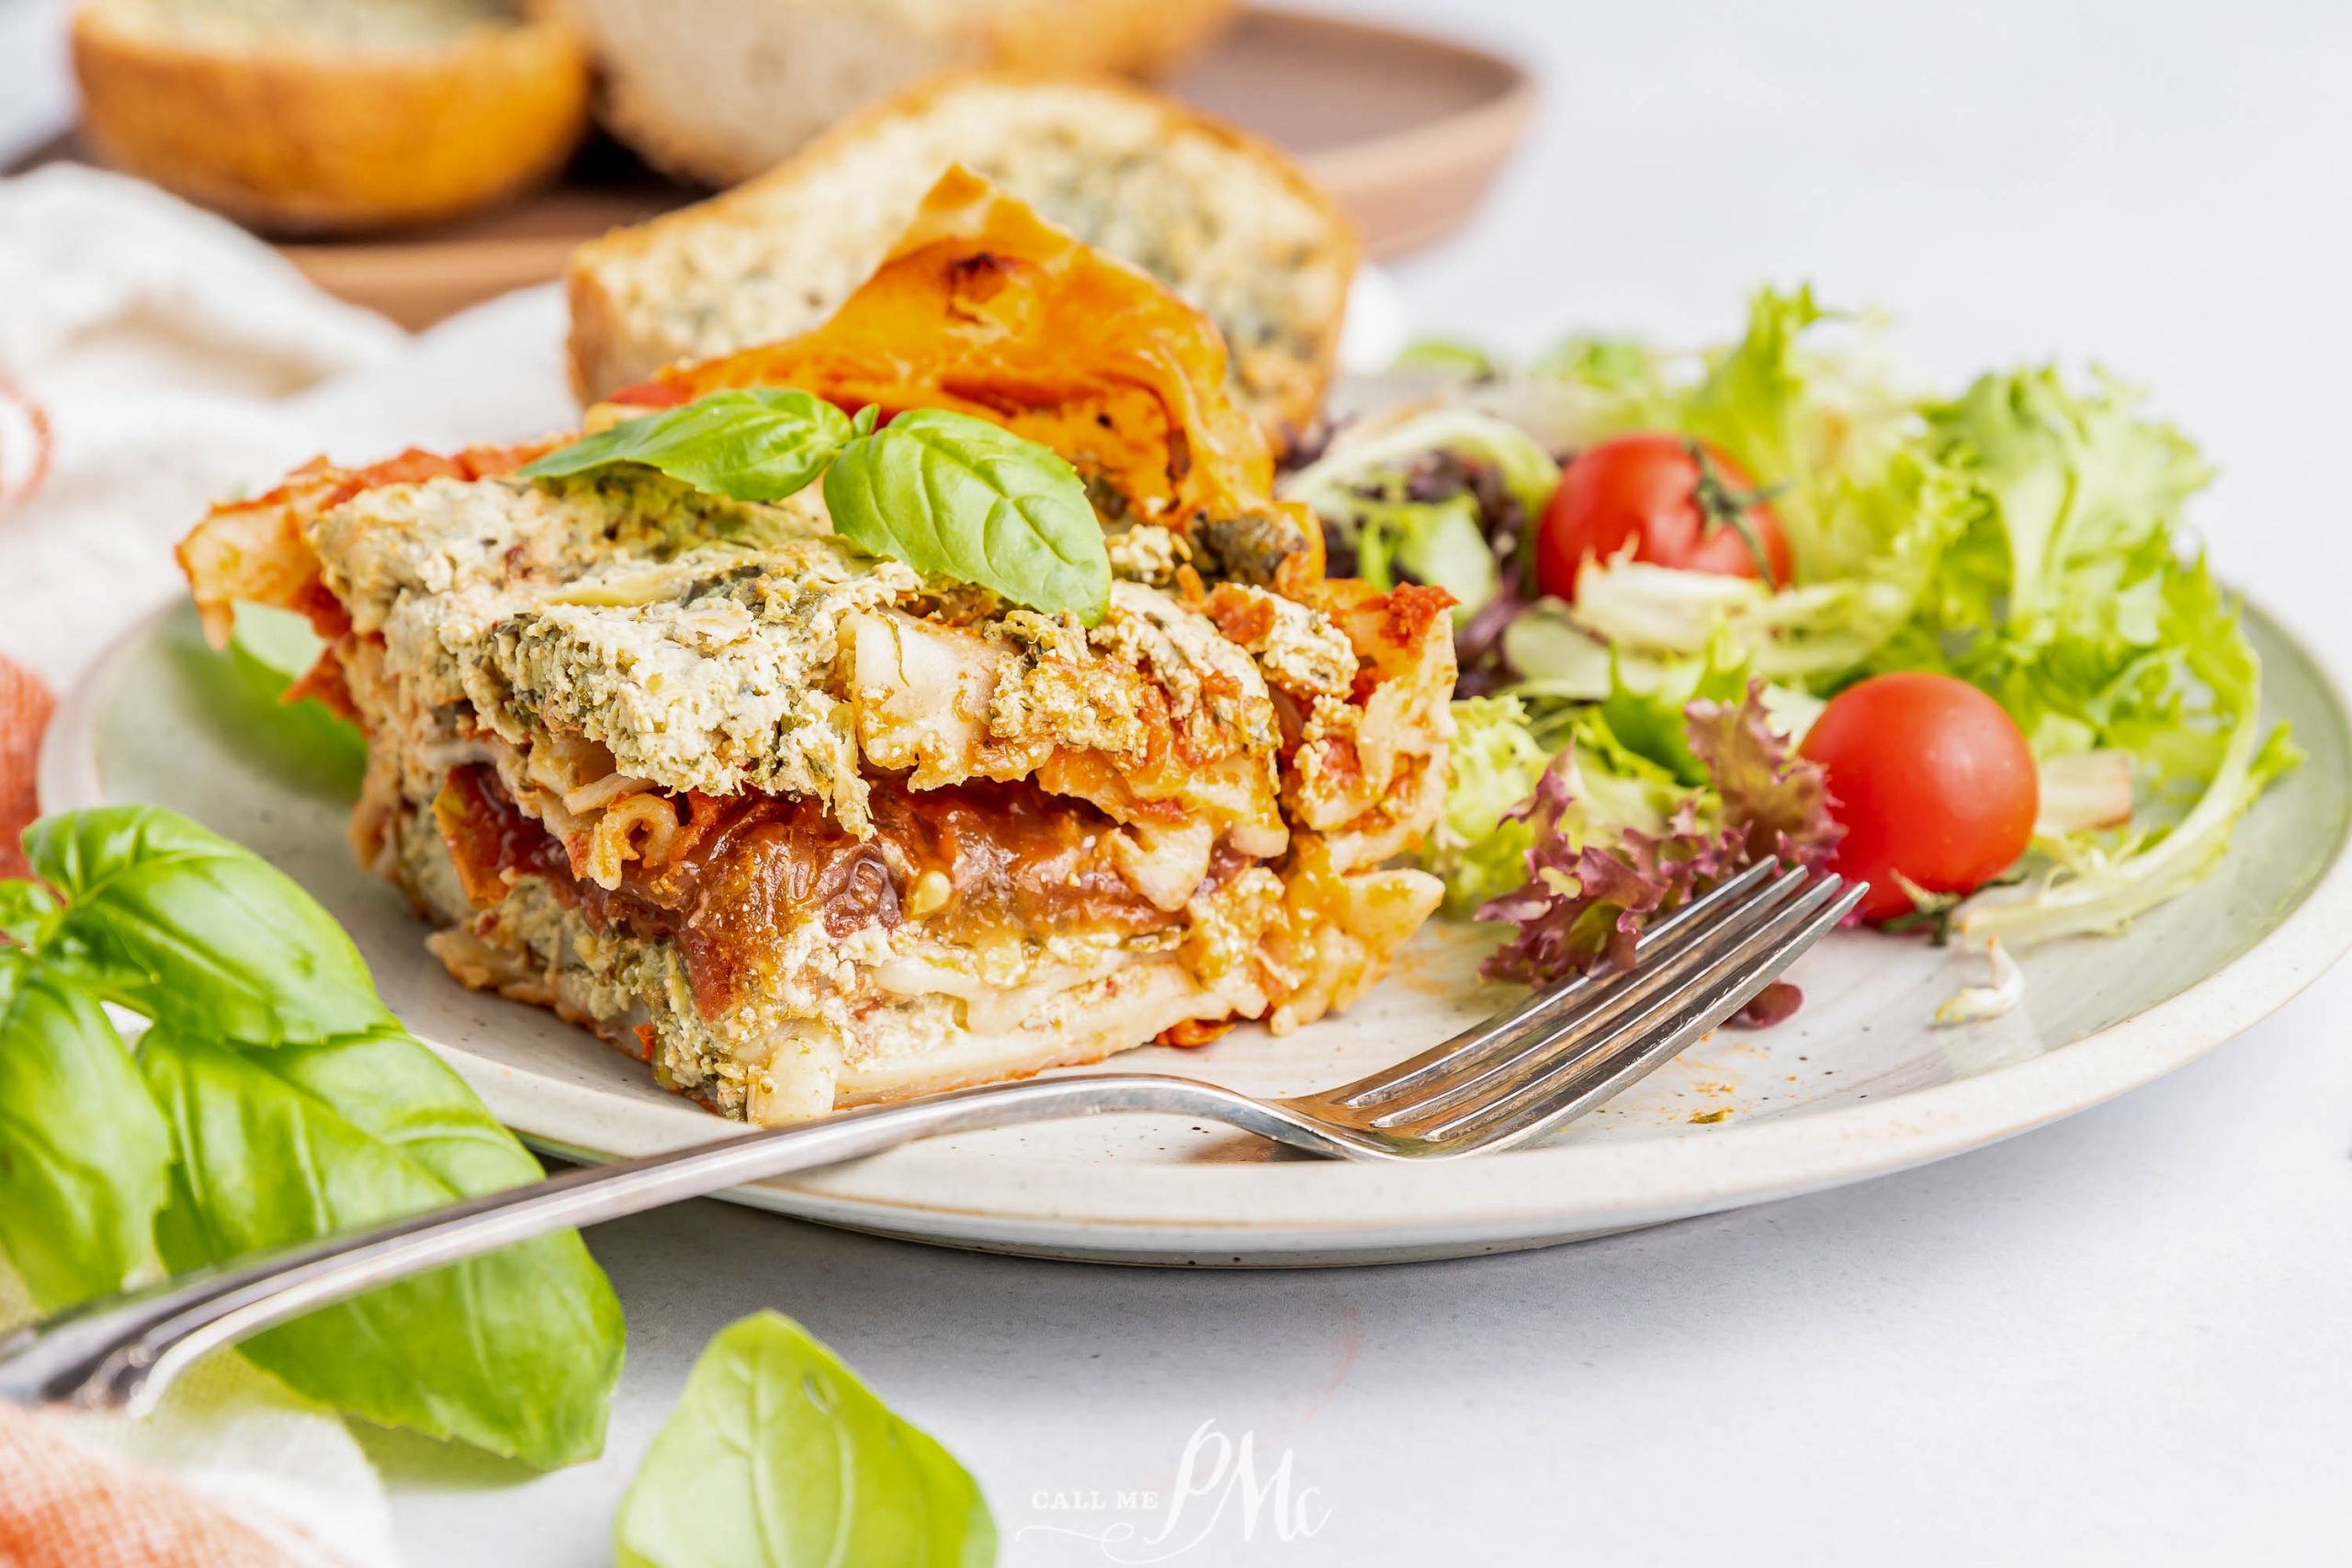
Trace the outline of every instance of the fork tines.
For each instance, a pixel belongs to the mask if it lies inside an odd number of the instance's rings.
[[[1657,923],[1639,942],[1634,968],[1610,976],[1577,976],[1538,992],[1496,1018],[1387,1071],[1312,1098],[1315,1109],[1390,1141],[1397,1152],[1457,1153],[1507,1147],[1530,1141],[1606,1100],[1726,1021],[1852,909],[1867,888],[1833,874],[1812,874],[1767,861],[1742,873]]]

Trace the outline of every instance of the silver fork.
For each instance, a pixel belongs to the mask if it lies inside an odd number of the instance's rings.
[[[1724,1021],[1855,907],[1867,886],[1767,863],[1751,868],[1658,923],[1641,941],[1639,966],[1621,976],[1573,977],[1394,1067],[1321,1093],[1264,1101],[1200,1080],[1148,1073],[1078,1076],[980,1086],[558,1176],[360,1232],[323,1239],[77,1307],[0,1339],[0,1399],[145,1412],[177,1374],[209,1351],[379,1285],[558,1230],[576,1228],[778,1175],[846,1160],[928,1135],[1080,1115],[1148,1111],[1214,1120],[1312,1155],[1371,1161],[1453,1158],[1524,1145],[1602,1103]]]

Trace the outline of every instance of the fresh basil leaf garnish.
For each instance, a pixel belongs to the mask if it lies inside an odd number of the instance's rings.
[[[117,1291],[154,1258],[153,1224],[169,1190],[170,1138],[129,1054],[96,998],[48,972],[38,959],[19,949],[0,949],[0,1246],[46,1312]]]
[[[831,403],[796,387],[722,389],[674,409],[631,419],[541,457],[515,471],[520,478],[559,478],[625,463],[650,467],[707,492],[745,502],[770,502],[785,500],[814,480],[854,434],[851,420]]]
[[[1074,468],[1052,449],[979,419],[940,410],[909,410],[877,430],[878,410],[868,404],[853,418],[805,390],[785,388],[722,389],[674,409],[625,422],[523,467],[517,477],[546,479],[628,463],[648,466],[708,493],[755,502],[779,502],[824,475],[824,495],[836,532],[867,550],[932,574],[987,588],[1015,603],[1054,614],[1075,612],[1089,626],[1100,621],[1107,607],[1110,569],[1099,519]]]
[[[34,872],[65,897],[68,907],[43,941],[42,958],[107,999],[152,1018],[165,1017],[205,1035],[260,1046],[364,1032],[387,1018],[358,953],[343,929],[290,879],[245,849],[173,812],[149,807],[107,807],[41,819],[26,831],[24,848]]]
[[[333,1043],[239,1050],[161,1023],[142,1039],[138,1060],[170,1126],[176,1156],[173,1197],[155,1227],[164,1258],[176,1272],[381,1222],[541,1178],[541,1168],[452,1071],[394,1023]],[[455,1438],[545,1468],[596,1456],[624,1350],[621,1310],[609,1284],[574,1233],[523,1242],[325,1307],[243,1342],[242,1353],[301,1393],[370,1420]]]
[[[748,1562],[786,1568],[806,1564],[886,1563],[910,1568],[985,1568],[996,1560],[997,1530],[973,1477],[933,1439],[891,1413],[841,1361],[789,1318],[766,1311],[738,1322],[716,1336],[696,1360],[678,1405],[661,1430],[620,1506],[615,1523],[615,1556],[621,1568],[729,1568]]]
[[[937,410],[913,410],[847,446],[825,476],[824,495],[836,531],[868,550],[937,575],[990,589],[1007,599],[1049,613],[1074,612],[1089,626],[1100,621],[1107,607],[1111,571],[1100,521],[1074,468],[1052,450],[977,418]]]

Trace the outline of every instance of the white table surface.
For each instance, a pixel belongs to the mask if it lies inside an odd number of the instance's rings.
[[[2007,1145],[1858,1188],[1544,1253],[1382,1269],[1264,1274],[1135,1271],[954,1254],[831,1232],[707,1202],[604,1228],[592,1238],[630,1312],[629,1365],[603,1462],[534,1480],[396,1436],[373,1437],[413,1564],[604,1562],[610,1509],[703,1342],[737,1315],[769,1306],[798,1316],[980,1475],[1018,1566],[1131,1561],[1311,1563],[2343,1561],[2340,1498],[2351,1441],[2352,969],[2340,969],[2266,1025],[2172,1079]],[[2200,512],[2217,561],[2352,669],[2352,489],[2343,455],[2352,407],[2352,7],[2329,4],[1893,6],[1842,0],[1620,6],[1358,0],[1345,8],[1495,39],[1541,65],[1553,95],[1536,135],[1471,231],[1396,271],[1419,321],[1530,347],[1575,324],[1719,335],[1757,280],[1810,277],[1835,300],[1899,307],[1903,363],[1943,381],[2018,357],[2098,358],[2148,384],[2227,472]],[[1261,1474],[1286,1450],[1317,1533],[1286,1540],[1230,1506],[1211,1527],[1197,1501],[1158,1546],[1181,1456],[1202,1422],[1253,1440]],[[1125,1520],[1138,1535],[1117,1553],[1046,1526],[1099,1535]],[[1160,1493],[1158,1511],[1117,1508],[1121,1490]]]

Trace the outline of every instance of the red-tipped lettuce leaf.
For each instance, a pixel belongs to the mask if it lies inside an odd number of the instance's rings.
[[[1677,909],[1747,866],[1770,855],[1810,870],[1823,866],[1843,829],[1829,817],[1825,774],[1769,727],[1758,682],[1739,705],[1693,701],[1686,711],[1692,750],[1705,765],[1720,807],[1718,827],[1701,826],[1700,794],[1684,800],[1660,835],[1628,829],[1605,843],[1583,841],[1575,751],[1565,752],[1542,774],[1530,799],[1507,818],[1532,829],[1524,884],[1480,908],[1479,919],[1512,923],[1517,934],[1485,963],[1484,976],[1541,986],[1575,973],[1614,973],[1634,965],[1636,942],[1648,921]],[[1748,1021],[1759,1025],[1778,1021],[1795,1010],[1796,988],[1778,986],[1756,999]]]
[[[1745,864],[1773,856],[1808,870],[1823,870],[1846,829],[1830,816],[1826,775],[1820,766],[1796,755],[1788,740],[1770,727],[1762,699],[1763,683],[1751,681],[1745,699],[1737,705],[1697,699],[1685,709],[1690,746],[1706,770],[1712,786],[1723,802],[1723,820],[1742,831],[1746,847]]]

